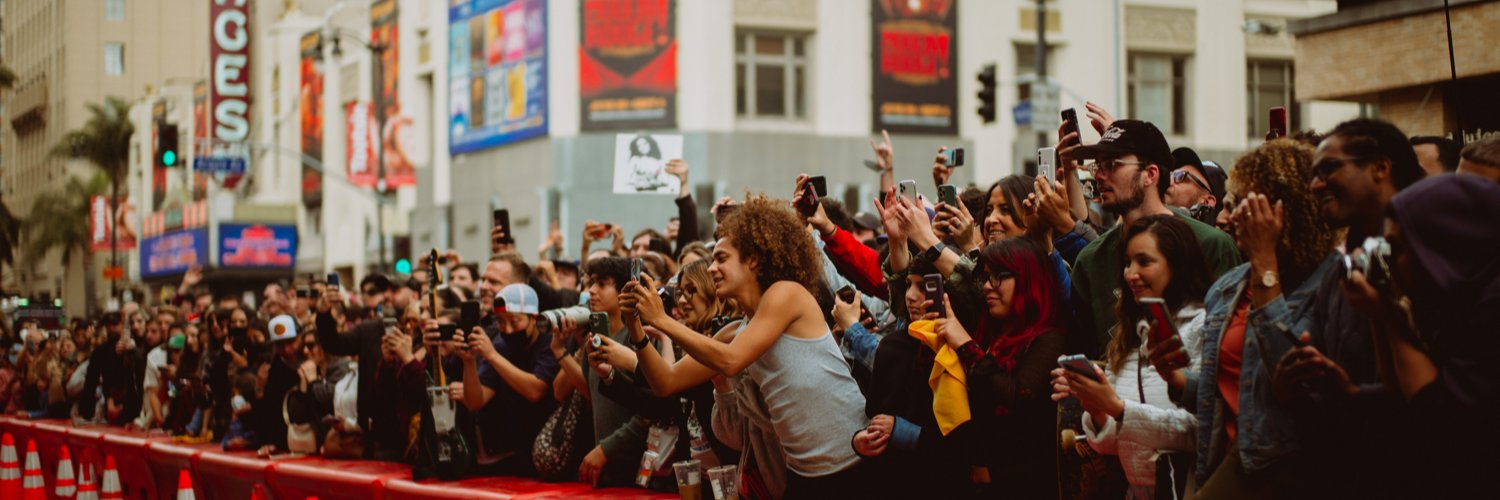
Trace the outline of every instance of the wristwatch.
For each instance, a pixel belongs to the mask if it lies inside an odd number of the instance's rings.
[[[919,253],[919,258],[927,262],[935,262],[938,260],[946,246],[943,242],[938,242],[920,254]]]
[[[1262,274],[1257,284],[1263,288],[1273,288],[1279,285],[1279,276],[1277,272],[1268,270]]]
[[[639,351],[647,347],[650,343],[650,337],[643,335],[640,341],[630,340],[630,345],[634,351]]]

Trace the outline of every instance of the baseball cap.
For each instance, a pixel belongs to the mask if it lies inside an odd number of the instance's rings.
[[[1200,168],[1209,184],[1211,193],[1221,205],[1226,195],[1227,172],[1215,162],[1211,161],[1203,161]]]
[[[538,297],[534,289],[528,285],[522,284],[511,284],[503,288],[497,296],[503,300],[506,312],[526,314],[539,314]]]
[[[295,321],[290,315],[278,315],[269,322],[268,327],[272,343],[295,339],[297,336],[297,329]]]
[[[1145,162],[1155,164],[1165,173],[1175,169],[1176,165],[1172,152],[1164,136],[1158,128],[1149,122],[1131,119],[1115,120],[1102,135],[1100,141],[1094,144],[1079,147],[1074,154],[1078,159],[1097,159],[1101,157],[1116,157],[1128,154],[1134,154]]]

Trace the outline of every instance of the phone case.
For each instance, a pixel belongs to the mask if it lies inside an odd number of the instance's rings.
[[[932,309],[927,312],[936,312],[940,317],[945,316],[946,310],[943,299],[943,294],[942,276],[939,274],[929,274],[924,276],[923,289],[927,299],[933,302]]]

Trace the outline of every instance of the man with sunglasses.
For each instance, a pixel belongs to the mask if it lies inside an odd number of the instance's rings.
[[[1167,205],[1185,209],[1196,219],[1207,224],[1213,225],[1225,194],[1225,182],[1228,176],[1217,164],[1201,160],[1193,149],[1181,146],[1171,153],[1178,167],[1171,172],[1165,199]]]
[[[1094,160],[1087,168],[1093,171],[1102,208],[1121,217],[1122,221],[1101,235],[1081,251],[1074,265],[1071,298],[1077,325],[1068,342],[1068,353],[1084,353],[1092,359],[1099,359],[1114,327],[1114,306],[1123,282],[1123,228],[1146,215],[1175,214],[1189,223],[1213,272],[1210,281],[1243,261],[1230,235],[1211,226],[1170,210],[1163,201],[1167,191],[1166,173],[1174,169],[1175,161],[1165,137],[1152,123],[1124,118],[1108,124],[1098,143],[1082,146],[1073,139],[1058,145],[1060,161]]]

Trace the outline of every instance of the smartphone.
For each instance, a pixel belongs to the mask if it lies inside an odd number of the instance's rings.
[[[846,284],[845,286],[839,289],[836,293],[838,297],[842,302],[851,303],[856,299],[856,290],[852,284]]]
[[[1151,345],[1157,345],[1178,334],[1169,314],[1163,299],[1152,297],[1142,297],[1138,301],[1146,307],[1151,321],[1151,326],[1149,340]]]
[[[818,194],[813,190],[804,190],[802,195],[798,198],[794,204],[800,215],[804,217],[810,217],[816,214],[818,206]]]
[[[807,184],[813,187],[813,190],[819,198],[827,198],[827,185],[825,176],[818,175],[820,176],[813,176],[808,179]]]
[[[388,317],[382,319],[383,328],[387,333],[391,333],[392,330],[399,330],[399,323],[397,319]]]
[[[1077,140],[1081,141],[1081,135],[1078,122],[1076,108],[1068,108],[1061,111],[1060,114],[1064,127],[1063,134],[1066,135],[1070,133],[1079,134]]]
[[[338,272],[329,272],[326,277],[326,285],[338,289],[340,288],[340,278]]]
[[[310,288],[306,286],[299,286],[296,290],[296,298],[303,299],[310,298],[312,297],[312,293]]]
[[[509,213],[507,209],[497,209],[493,211],[492,218],[493,227],[497,227],[501,229],[504,235],[496,240],[496,243],[507,244],[514,244],[513,232],[511,230]]]
[[[923,289],[926,299],[932,301],[932,309],[927,312],[936,312],[941,317],[945,316],[946,311],[943,298],[944,295],[942,282],[943,278],[941,274],[928,274],[923,276]]]
[[[1095,371],[1092,363],[1082,354],[1076,354],[1074,355],[1064,355],[1059,357],[1057,362],[1060,367],[1066,370],[1082,375],[1093,378],[1098,379],[1098,375]]]
[[[1272,131],[1278,139],[1287,136],[1288,123],[1287,118],[1287,111],[1285,107],[1278,106],[1270,108],[1269,112],[1270,124]]]
[[[461,303],[460,308],[461,312],[458,324],[459,329],[466,335],[479,325],[480,321],[480,303],[476,300],[470,300]]]
[[[914,202],[916,201],[917,191],[916,181],[908,179],[899,182],[898,195],[910,201]]]
[[[641,278],[643,270],[643,260],[638,257],[631,259],[630,276],[631,281],[642,282]]]
[[[959,207],[958,198],[958,191],[956,186],[949,184],[946,184],[938,186],[938,194],[939,202],[943,203],[955,208]]]
[[[1050,181],[1056,181],[1056,170],[1058,162],[1057,150],[1053,147],[1044,147],[1037,150],[1037,171],[1039,175]]]
[[[944,151],[945,161],[947,167],[959,167],[964,165],[965,161],[965,152],[964,148],[952,148]]]
[[[599,348],[602,344],[600,337],[610,335],[608,313],[596,312],[590,314],[589,321],[589,330],[592,336],[590,340],[591,344],[594,348]]]

